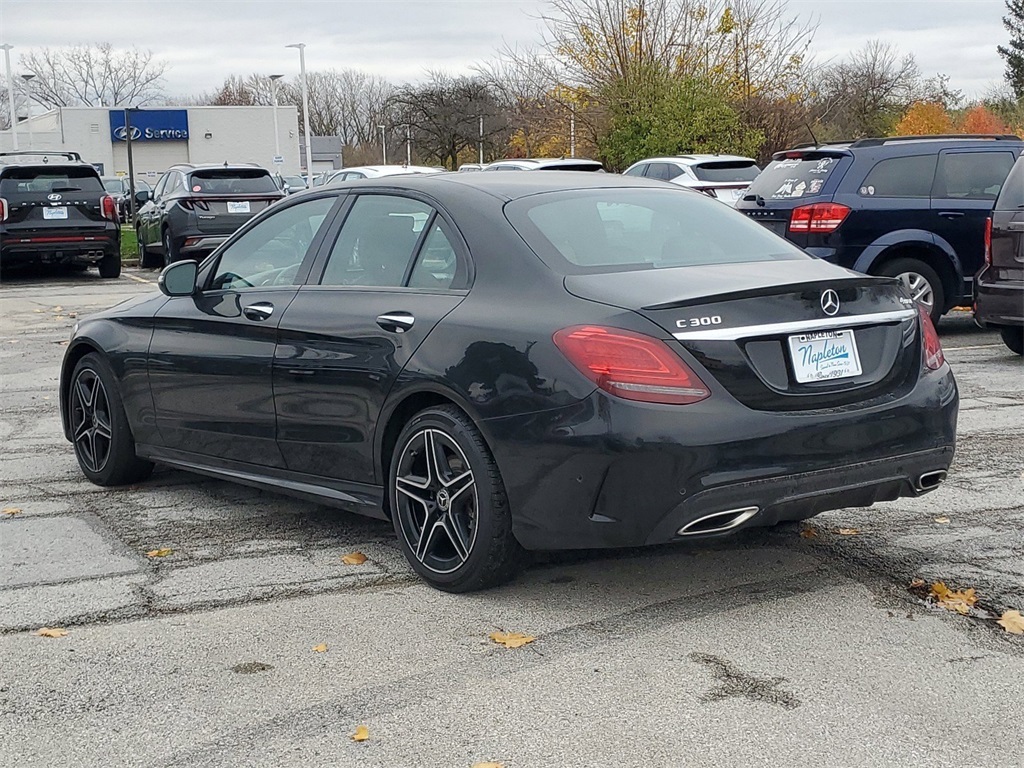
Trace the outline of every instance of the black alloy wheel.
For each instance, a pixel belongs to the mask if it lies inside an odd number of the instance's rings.
[[[95,483],[106,486],[135,482],[149,475],[153,467],[152,463],[139,459],[136,454],[134,442],[112,374],[104,360],[95,352],[84,356],[76,366],[71,380],[67,403],[72,440],[79,464],[84,474]]]
[[[392,458],[389,489],[394,524],[404,553],[415,571],[432,586],[448,592],[465,592],[486,588],[512,579],[520,564],[522,552],[512,533],[507,497],[496,465],[481,435],[468,417],[455,406],[442,406],[423,411],[414,417],[400,435]]]
[[[163,232],[163,244],[164,266],[168,266],[178,260],[178,254],[173,248],[173,242],[168,229]]]
[[[141,229],[136,230],[139,258],[139,266],[143,268],[151,268],[160,266],[159,260],[154,253],[149,250],[145,244],[144,240],[141,233]]]

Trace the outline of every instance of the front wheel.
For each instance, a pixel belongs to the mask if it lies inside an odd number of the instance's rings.
[[[149,250],[146,245],[142,236],[141,229],[137,229],[137,238],[139,257],[139,265],[143,268],[152,268],[160,266],[158,255]]]
[[[74,448],[80,467],[88,479],[100,486],[115,486],[133,483],[144,479],[152,472],[153,464],[138,457],[135,451],[135,444],[114,376],[107,362],[98,353],[88,353],[75,366],[68,392],[67,410],[69,417]]]
[[[173,246],[173,242],[169,232],[169,230],[165,230],[163,236],[164,266],[168,266],[178,260],[179,256],[176,250]]]
[[[403,552],[416,573],[434,588],[449,592],[466,592],[488,588],[512,580],[521,565],[524,553],[513,534],[508,500],[498,468],[484,440],[471,420],[455,406],[439,406],[420,411],[402,430],[393,453],[389,471],[389,498],[394,524]]]
[[[1013,352],[1018,355],[1024,355],[1024,327],[1004,327],[1000,329],[1001,337],[1005,345]]]
[[[902,282],[910,297],[928,312],[934,324],[937,324],[945,309],[945,294],[941,279],[935,270],[925,262],[912,258],[897,258],[882,265],[877,274],[883,276],[896,277]]]

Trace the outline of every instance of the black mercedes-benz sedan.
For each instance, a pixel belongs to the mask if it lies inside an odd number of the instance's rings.
[[[870,277],[820,261],[719,202],[657,181],[555,171],[547,174],[455,174],[370,180],[297,194],[262,212],[203,261],[176,262],[160,274],[160,291],[79,321],[67,351],[60,383],[63,426],[87,478],[103,486],[139,482],[157,463],[297,495],[393,521],[401,548],[418,575],[437,588],[454,592],[484,588],[512,578],[526,550],[634,546],[716,535],[932,491],[943,480],[953,457],[959,394],[933,326],[895,279]]]

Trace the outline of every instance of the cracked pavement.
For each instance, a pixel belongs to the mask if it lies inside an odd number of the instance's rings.
[[[94,273],[15,276],[0,285],[1,506],[22,512],[0,516],[0,764],[95,766],[468,766],[491,759],[508,767],[589,765],[991,766],[1016,753],[1024,717],[1018,683],[1024,673],[1024,638],[1006,635],[993,623],[926,607],[905,587],[915,577],[978,589],[981,605],[992,611],[1024,607],[1024,366],[992,334],[977,330],[964,312],[946,317],[939,331],[962,391],[958,452],[948,482],[925,497],[829,513],[807,522],[819,535],[802,539],[795,525],[745,532],[729,540],[610,552],[545,554],[512,585],[475,595],[449,596],[422,586],[406,566],[389,525],[286,497],[164,468],[136,487],[103,490],[85,481],[60,430],[56,388],[63,346],[77,317],[153,288],[154,272],[127,269],[119,281],[100,280]],[[514,651],[487,641],[495,629],[532,633],[538,641]],[[48,639],[32,633],[41,626],[66,627],[67,637]],[[339,557],[356,549],[369,556],[364,565],[344,566]],[[356,744],[347,737],[360,723],[369,727],[370,740]],[[168,558],[147,558],[147,550],[174,549]],[[858,528],[859,536],[838,535],[838,528]]]

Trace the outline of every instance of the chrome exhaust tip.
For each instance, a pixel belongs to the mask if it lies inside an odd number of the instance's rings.
[[[759,507],[746,507],[737,509],[716,512],[705,515],[688,523],[677,531],[677,535],[686,536],[716,533],[730,530],[738,527],[758,513]]]
[[[939,486],[946,478],[947,474],[947,470],[934,470],[936,471],[926,472],[919,476],[915,484],[915,489],[922,492],[933,490]]]

